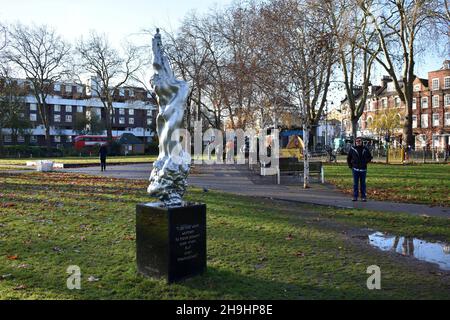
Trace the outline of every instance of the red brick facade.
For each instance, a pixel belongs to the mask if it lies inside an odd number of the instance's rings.
[[[449,145],[450,127],[450,60],[444,62],[443,67],[439,70],[428,72],[428,79],[422,79],[418,78],[414,81],[413,104],[413,132],[416,138],[416,148],[421,148],[425,146],[434,147],[441,149],[445,148]],[[393,85],[388,79],[384,78],[382,86],[378,87],[374,87],[373,94],[367,99],[366,108],[361,118],[360,125],[361,132],[366,135],[369,135],[368,124],[373,116],[386,109],[397,108],[402,120],[406,112],[404,104],[400,101]],[[402,134],[400,129],[398,135]]]

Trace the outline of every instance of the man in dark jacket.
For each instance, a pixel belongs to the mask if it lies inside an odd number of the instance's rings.
[[[99,154],[101,165],[101,171],[105,171],[106,169],[106,162],[107,152],[107,148],[106,144],[102,144],[99,150]]]
[[[357,201],[358,197],[358,185],[360,185],[360,189],[361,197],[362,201],[366,202],[366,181],[367,165],[372,159],[372,155],[367,147],[363,146],[361,137],[357,137],[355,142],[355,146],[352,146],[348,152],[347,161],[349,168],[352,169],[353,177],[353,201]]]

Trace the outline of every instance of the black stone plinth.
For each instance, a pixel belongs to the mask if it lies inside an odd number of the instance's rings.
[[[160,203],[148,203],[136,205],[136,244],[138,272],[147,276],[161,278],[166,278],[168,283],[174,282],[206,272],[206,204],[187,203],[183,206],[175,207],[165,207]]]

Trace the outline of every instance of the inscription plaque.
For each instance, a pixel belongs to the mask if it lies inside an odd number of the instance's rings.
[[[165,207],[160,203],[148,203],[146,204],[138,204],[136,208],[136,244],[138,272],[144,275],[160,278],[166,278],[168,283],[174,282],[203,273],[206,269],[206,204],[188,203],[184,206],[174,207]]]

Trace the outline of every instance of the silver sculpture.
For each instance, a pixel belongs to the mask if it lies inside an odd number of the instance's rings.
[[[154,162],[152,171],[149,180],[150,184],[147,190],[150,195],[158,197],[162,201],[165,206],[178,206],[183,205],[182,196],[184,195],[187,185],[187,178],[190,168],[191,159],[190,154],[185,151],[181,148],[180,139],[178,132],[181,126],[189,90],[188,84],[184,81],[176,79],[165,55],[162,45],[161,36],[158,28],[152,42],[154,75],[151,80],[151,84],[157,96],[157,103],[159,107],[159,112],[156,119],[157,123],[156,128],[159,139],[159,154],[158,159]]]

